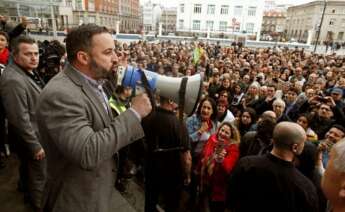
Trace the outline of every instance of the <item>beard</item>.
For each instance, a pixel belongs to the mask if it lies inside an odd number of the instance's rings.
[[[94,72],[97,79],[103,79],[109,89],[113,92],[115,92],[117,85],[117,75],[116,68],[117,70],[117,65],[115,64],[108,70],[105,68],[97,64],[97,62],[92,59],[90,64],[93,71]]]
[[[109,73],[113,72],[110,70],[112,69],[107,70],[107,69],[103,67],[98,64],[97,63],[95,60],[91,59],[90,66],[91,66],[91,70],[94,72],[96,80],[97,79],[106,79],[108,77]]]

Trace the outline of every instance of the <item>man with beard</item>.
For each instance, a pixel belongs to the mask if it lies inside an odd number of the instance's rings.
[[[103,80],[110,72],[115,71],[119,61],[114,49],[114,40],[106,28],[92,24],[88,24],[72,29],[66,37],[66,48],[69,64],[66,65],[65,69],[54,77],[43,91],[38,102],[37,113],[38,127],[41,134],[40,140],[46,151],[48,166],[48,177],[43,202],[45,211],[62,211],[66,212],[85,211],[110,211],[115,181],[115,162],[112,157],[119,149],[144,136],[143,130],[140,123],[142,118],[149,114],[152,108],[147,95],[143,94],[133,98],[131,107],[113,119],[102,85]]]

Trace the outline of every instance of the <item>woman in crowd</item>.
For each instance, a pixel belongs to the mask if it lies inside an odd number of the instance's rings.
[[[242,99],[244,95],[243,89],[239,83],[234,83],[233,86],[233,90],[231,98],[231,103],[229,108],[231,112],[236,115],[242,107],[241,104]],[[248,77],[249,79],[249,76]]]
[[[222,83],[218,90],[218,93],[220,93],[220,92],[225,90],[227,93],[228,97],[228,99],[231,93],[231,82],[230,78],[228,74],[224,74],[223,76]]]
[[[225,98],[219,98],[217,102],[217,108],[218,112],[217,115],[217,119],[219,123],[228,122],[233,122],[235,119],[234,115],[232,113],[228,108],[228,100]]]
[[[260,84],[257,82],[253,82],[249,87],[247,92],[242,100],[242,104],[244,108],[249,107],[255,108],[255,106],[258,102],[259,98],[259,94]]]
[[[316,133],[310,128],[311,116],[305,113],[298,115],[297,124],[298,124],[303,127],[303,128],[306,132],[308,142],[309,141],[314,142],[318,141],[318,137]]]
[[[0,31],[0,65],[2,64],[3,66],[7,65],[10,53],[8,49],[8,38],[9,40],[7,33]],[[1,70],[1,66],[0,68]]]
[[[196,167],[197,162],[200,160],[200,156],[205,144],[211,135],[215,133],[217,128],[217,110],[216,103],[213,99],[209,97],[204,97],[200,102],[196,113],[194,114],[186,120],[186,124],[190,139],[191,139],[192,168],[191,181],[189,187],[190,188],[189,195],[189,202],[190,206],[188,207],[194,208],[197,203],[197,194],[198,178],[195,173]]]
[[[221,212],[225,210],[225,195],[227,180],[228,177],[236,163],[239,157],[239,150],[240,136],[238,130],[229,122],[223,122],[220,126],[216,134],[213,134],[208,140],[203,150],[200,162],[200,186],[201,196],[204,197],[208,204],[211,212]]]
[[[207,97],[202,99],[199,105],[197,112],[186,120],[186,124],[188,131],[192,144],[192,153],[194,157],[198,157],[202,151],[204,145],[210,136],[212,134],[216,132],[217,126],[217,109],[215,101],[211,98]]]
[[[234,122],[236,126],[240,133],[241,137],[245,135],[244,134],[253,129],[253,126],[256,122],[256,118],[257,119],[255,110],[251,108],[245,108],[239,118]]]

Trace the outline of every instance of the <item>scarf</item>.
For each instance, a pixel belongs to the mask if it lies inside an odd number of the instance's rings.
[[[0,64],[2,64],[7,65],[9,57],[9,50],[6,48],[4,48],[0,53]]]

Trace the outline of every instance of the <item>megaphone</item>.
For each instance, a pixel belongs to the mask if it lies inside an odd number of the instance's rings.
[[[194,111],[201,95],[202,87],[202,76],[198,74],[188,77],[183,77],[179,78],[169,77],[145,70],[141,70],[137,68],[130,66],[125,67],[119,67],[118,72],[118,77],[117,84],[123,86],[130,87],[136,90],[143,89],[142,74],[145,74],[149,87],[151,91],[156,91],[162,96],[170,99],[177,103],[183,102],[184,111],[189,117]],[[183,98],[185,99],[180,99],[180,97]]]

